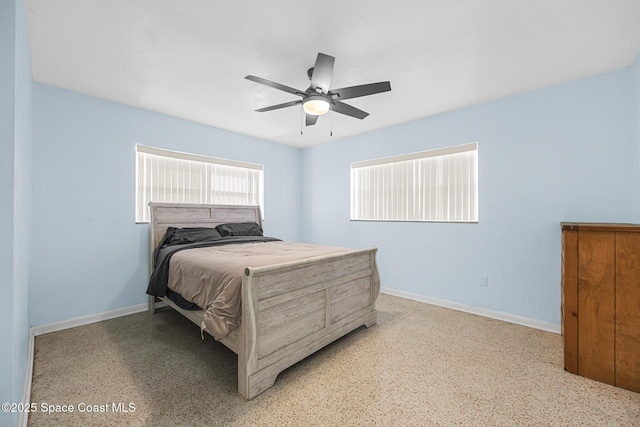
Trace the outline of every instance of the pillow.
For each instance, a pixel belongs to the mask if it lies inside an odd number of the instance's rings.
[[[166,233],[162,243],[163,246],[179,245],[184,244],[193,243],[218,239],[222,237],[218,231],[214,228],[199,227],[191,228],[181,228],[169,227]]]
[[[219,225],[216,228],[223,237],[234,236],[263,236],[263,230],[257,223],[253,222],[246,222],[242,223],[227,223]]]

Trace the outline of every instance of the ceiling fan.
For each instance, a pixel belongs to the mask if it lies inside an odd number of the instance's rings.
[[[306,116],[306,126],[315,125],[319,116],[331,111],[360,119],[366,118],[370,114],[341,101],[344,100],[390,91],[391,87],[389,81],[348,87],[330,90],[335,58],[322,53],[318,53],[314,67],[310,68],[307,73],[310,80],[310,87],[304,91],[251,75],[244,77],[249,80],[302,97],[302,99],[275,105],[255,110],[259,112],[264,112],[293,106],[301,104]]]

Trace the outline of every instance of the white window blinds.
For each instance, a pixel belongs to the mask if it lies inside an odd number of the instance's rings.
[[[353,163],[351,167],[351,220],[409,221],[478,222],[478,216],[478,145],[474,143],[398,156]]]
[[[136,222],[149,222],[148,202],[212,204],[260,205],[264,215],[263,196],[263,166],[254,164],[158,149],[137,144],[136,149],[137,162],[136,167]]]

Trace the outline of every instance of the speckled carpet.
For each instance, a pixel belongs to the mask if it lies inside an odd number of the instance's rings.
[[[202,342],[199,328],[171,309],[154,314],[142,313],[36,337],[32,398],[38,410],[29,416],[29,426],[398,426],[640,426],[640,395],[564,372],[563,366],[562,336],[382,294],[378,300],[378,324],[369,329],[360,328],[280,374],[274,386],[249,402],[237,393],[237,359],[234,353],[208,336]]]

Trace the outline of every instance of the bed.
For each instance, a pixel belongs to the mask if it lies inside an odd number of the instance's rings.
[[[376,247],[356,250],[349,249],[303,259],[260,266],[247,265],[243,272],[240,289],[241,315],[238,327],[219,341],[238,355],[238,392],[247,399],[251,399],[273,385],[279,373],[332,342],[361,326],[371,327],[377,320],[375,304],[380,288],[379,276],[376,265]],[[153,271],[153,253],[169,228],[216,227],[221,224],[254,222],[263,227],[259,206],[210,205],[150,203],[150,272]],[[199,326],[203,325],[205,310],[185,310],[168,298],[149,295],[149,312],[154,313],[158,303],[165,303]]]

